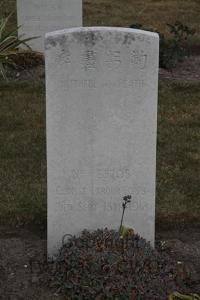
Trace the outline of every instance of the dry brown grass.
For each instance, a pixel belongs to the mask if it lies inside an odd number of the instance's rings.
[[[173,23],[178,20],[184,24],[192,27],[196,29],[199,34],[200,30],[200,1],[190,0],[84,0],[84,25],[97,25],[122,26],[126,27],[134,23],[140,23],[146,26],[154,28],[162,32],[166,32],[166,23]]]

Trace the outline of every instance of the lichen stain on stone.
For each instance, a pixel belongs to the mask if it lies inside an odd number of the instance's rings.
[[[50,47],[55,47],[56,46],[56,42],[54,37],[48,37],[45,41],[45,49],[48,50],[52,48]]]
[[[94,47],[97,43],[106,41],[109,42],[113,42],[113,41],[117,44],[126,45],[127,47],[131,46],[131,44],[137,40],[141,41],[142,43],[145,39],[145,35],[141,36],[134,33],[113,31],[112,30],[108,31],[107,31],[80,30],[82,31],[77,31],[67,34],[63,34],[57,35],[53,37],[48,37],[45,43],[45,47],[48,51],[51,47],[55,47],[58,45],[63,47],[64,45],[72,43],[75,43],[83,45],[87,48],[89,47],[90,48]]]
[[[56,45],[62,46],[66,44],[67,40],[67,36],[64,34],[56,36],[56,40],[55,38],[56,42]]]
[[[60,34],[62,35],[58,35],[53,37],[48,37],[45,42],[45,47],[48,51],[51,47],[56,47],[58,45],[63,48],[66,45],[68,38],[65,34]]]
[[[82,44],[87,47],[94,47],[97,43],[103,39],[103,37],[101,33],[97,31],[79,31],[81,32],[76,32],[72,33],[73,39],[78,43]]]
[[[135,39],[135,35],[133,34],[128,33],[124,35],[124,37],[123,44],[129,46],[132,44],[133,41],[134,43]]]

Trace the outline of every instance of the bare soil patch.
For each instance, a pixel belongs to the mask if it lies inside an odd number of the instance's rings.
[[[159,76],[160,74],[160,79],[180,80],[199,81],[200,79],[200,56],[193,56],[186,58],[181,62],[178,63],[176,67],[172,70],[171,71],[163,69],[160,69]]]

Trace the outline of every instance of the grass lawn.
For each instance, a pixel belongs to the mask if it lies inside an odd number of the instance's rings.
[[[10,221],[23,220],[23,222],[44,218],[46,214],[46,189],[45,134],[45,102],[44,87],[40,85],[28,84],[4,84],[0,83],[0,101],[1,105],[0,116],[0,179],[0,219],[4,222],[10,220]]]
[[[189,219],[200,217],[200,191],[199,187],[200,175],[200,103],[200,87],[199,83],[193,84],[185,82],[168,83],[164,82],[160,84],[159,91],[158,129],[157,156],[157,209],[158,217],[177,216],[185,216]]]
[[[45,143],[45,97],[44,88],[41,84],[25,83],[0,83],[0,99],[1,103],[0,118],[0,176],[1,180],[0,207],[0,218],[3,222],[13,221],[32,222],[45,221],[46,215],[46,166]],[[200,107],[199,103],[200,93],[200,86],[197,84],[178,82],[174,83],[162,82],[159,88],[158,144],[157,181],[157,217],[166,216],[174,217],[185,215],[193,218],[200,217],[199,184],[200,139],[199,120],[199,115]]]

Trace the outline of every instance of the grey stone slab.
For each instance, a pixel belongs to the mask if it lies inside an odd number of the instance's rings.
[[[29,42],[29,45],[35,50],[43,52],[44,50],[44,39],[45,33],[52,31],[59,30],[64,28],[77,27],[82,26],[82,0],[17,0],[17,6],[18,26],[22,26],[19,29],[19,35],[24,35],[25,38],[40,36],[41,38],[36,39]]]
[[[121,28],[92,27],[88,28],[67,29],[46,34],[46,77],[47,109],[47,151],[48,173],[48,252],[50,256],[54,256],[61,245],[62,237],[66,234],[78,234],[84,229],[92,230],[105,227],[118,229],[122,211],[122,197],[131,193],[132,201],[125,213],[124,224],[133,228],[154,245],[155,207],[156,144],[157,120],[158,64],[159,44],[158,34],[145,31]]]

